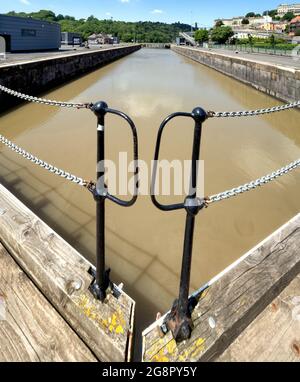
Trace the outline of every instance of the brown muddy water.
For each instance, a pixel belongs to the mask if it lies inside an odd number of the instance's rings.
[[[51,99],[77,101],[106,101],[110,107],[121,110],[130,115],[136,123],[139,135],[140,157],[149,163],[153,156],[158,126],[166,116],[176,111],[190,111],[198,105],[208,110],[239,110],[273,106],[280,102],[215,71],[167,50],[142,50],[43,95]],[[158,210],[152,205],[149,197],[141,196],[134,207],[125,209],[108,202],[106,231],[107,263],[112,269],[112,281],[125,283],[125,289],[137,302],[137,334],[155,319],[156,313],[168,311],[178,291],[185,218],[184,211],[165,213]],[[198,215],[196,225],[191,282],[191,291],[198,288],[300,211],[299,193],[300,187],[299,169],[264,187],[230,200],[217,203]],[[201,157],[205,162],[205,194],[209,195],[242,184],[273,171],[300,157],[300,141],[299,112],[293,110],[260,117],[208,120],[203,131]],[[88,110],[59,109],[35,104],[25,104],[0,117],[1,133],[29,151],[52,164],[87,179],[95,179],[96,147],[96,117]],[[4,184],[72,245],[91,261],[95,263],[95,204],[87,190],[48,173],[1,146],[0,178]],[[191,159],[192,123],[179,119],[165,132],[161,153],[163,159]],[[116,159],[118,151],[132,151],[130,132],[117,119],[109,117],[107,121],[106,151],[110,159]],[[169,202],[179,199],[172,196]]]

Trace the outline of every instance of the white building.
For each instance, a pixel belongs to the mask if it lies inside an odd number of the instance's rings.
[[[225,26],[229,26],[233,28],[234,29],[244,26],[247,28],[250,26],[257,27],[257,26],[272,22],[272,17],[268,16],[254,17],[246,18],[249,20],[249,24],[243,24],[243,20],[245,19],[244,15],[239,17],[235,17],[228,19],[223,19],[215,20],[215,24],[218,21],[222,21],[224,25]]]
[[[118,38],[111,35],[108,35],[104,33],[95,34],[95,33],[88,37],[88,44],[91,45],[96,45],[113,44],[117,44],[119,43],[119,39]]]
[[[277,35],[277,34],[280,35],[280,33],[276,32],[261,31],[250,29],[239,29],[241,30],[236,30],[234,31],[235,33],[233,37],[234,38],[241,39],[247,39],[250,34],[252,37],[265,39],[269,38],[272,34]]]
[[[264,33],[260,32],[256,32],[252,30],[248,29],[244,29],[240,30],[236,30],[234,35],[233,38],[240,39],[247,39],[250,34],[252,37],[263,38],[268,38],[269,36],[270,35],[266,32]]]
[[[218,19],[214,21],[215,25],[218,21],[222,21],[224,25],[224,26],[228,26],[232,27],[237,26],[241,26],[242,24],[242,20],[245,18],[242,16],[238,17],[234,17],[229,19]]]
[[[279,16],[282,16],[289,12],[291,12],[295,14],[296,15],[300,15],[300,3],[296,3],[298,4],[282,4],[278,6],[277,11]]]
[[[261,25],[272,22],[272,17],[268,16],[264,16],[260,17],[252,17],[248,18],[249,22],[249,25],[252,26]]]

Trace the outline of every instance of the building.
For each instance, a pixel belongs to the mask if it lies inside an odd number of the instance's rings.
[[[235,33],[233,37],[233,38],[238,39],[247,39],[249,36],[250,35],[255,38],[267,39],[268,38],[273,34],[276,36],[277,36],[281,37],[281,33],[277,31],[271,32],[260,30],[247,29],[243,28],[242,29],[238,29],[233,32]]]
[[[261,28],[267,31],[273,31],[281,33],[284,33],[286,29],[289,24],[287,22],[275,21],[271,21],[273,22],[263,24]]]
[[[263,25],[267,23],[271,23],[272,21],[272,17],[268,16],[263,16],[259,17],[252,17],[248,18],[249,22],[248,26],[258,27]]]
[[[228,19],[221,19],[215,20],[215,24],[219,21],[223,22],[224,26],[229,26],[233,28],[234,29],[238,28],[243,27],[247,28],[252,27],[254,28],[259,27],[264,24],[272,22],[272,17],[268,16],[252,17],[248,18],[247,19],[249,22],[249,24],[243,24],[243,20],[247,18],[245,18],[244,16],[238,16],[240,17],[235,17]]]
[[[278,15],[281,16],[285,15],[286,13],[291,12],[295,14],[296,15],[300,15],[300,3],[296,3],[298,4],[282,4],[278,6],[277,11]]]
[[[66,32],[62,32],[61,35],[61,44],[64,45],[81,45],[83,41],[82,39],[82,35],[78,33]]]
[[[176,45],[186,45],[186,40],[182,37],[177,37],[176,40]]]
[[[289,34],[290,36],[294,36],[296,31],[299,30],[300,30],[300,16],[297,16],[293,19],[292,19],[289,25]]]
[[[88,43],[91,45],[96,45],[113,44],[118,44],[119,42],[119,38],[111,35],[108,35],[104,33],[99,33],[101,34],[92,34],[92,35],[88,37]]]
[[[240,26],[242,25],[242,21],[244,18],[244,16],[239,16],[241,17],[235,17],[228,19],[218,19],[214,21],[215,24],[221,20],[224,25],[225,26],[229,26],[231,27]]]
[[[0,15],[0,36],[4,37],[6,44],[6,51],[17,52],[35,51],[56,50],[60,48],[61,42],[61,31],[59,23],[37,20],[30,18]]]

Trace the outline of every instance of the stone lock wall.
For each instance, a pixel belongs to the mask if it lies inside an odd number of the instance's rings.
[[[172,46],[172,50],[178,53],[205,65],[215,69],[222,73],[232,77],[240,81],[272,96],[286,102],[292,102],[300,100],[300,71],[292,68],[288,68],[277,65],[264,63],[237,57],[233,57],[218,53],[188,47],[178,46]]]
[[[0,67],[0,84],[17,91],[32,95],[37,95],[54,87],[62,84],[67,81],[114,61],[132,53],[140,49],[141,45],[132,45],[128,46],[118,47],[101,51],[101,50],[79,53],[72,55],[59,56],[54,58],[42,59],[38,59],[24,63],[18,63]],[[0,111],[1,113],[23,101],[17,98],[4,93],[0,91]]]

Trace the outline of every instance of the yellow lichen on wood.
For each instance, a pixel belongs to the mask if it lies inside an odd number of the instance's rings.
[[[159,352],[152,357],[151,361],[156,362],[168,362],[173,359],[177,351],[177,345],[175,340],[173,339],[165,345]]]
[[[187,343],[191,341],[184,342],[184,346],[189,346],[180,353],[180,344],[179,348],[174,339],[172,339],[166,343],[166,339],[161,339],[155,343],[150,352],[148,349],[146,360],[149,360],[153,362],[171,362],[179,360],[179,361],[184,362],[192,360],[197,360],[202,352],[205,350],[205,344],[206,340],[203,338],[199,338],[190,344]]]
[[[164,337],[160,338],[158,338],[146,352],[145,354],[145,358],[149,360],[150,359],[155,355],[170,342],[172,341],[172,335],[169,331]]]
[[[121,310],[116,311],[110,316],[104,318],[104,313],[100,314],[96,305],[86,294],[79,295],[78,305],[81,310],[85,316],[93,320],[104,329],[108,330],[112,333],[120,334],[124,334],[124,327],[126,324],[123,314]]]
[[[205,349],[205,339],[201,338],[198,338],[197,340],[180,354],[178,358],[180,362],[184,362],[192,360],[196,360],[199,358],[201,351],[202,353]]]

